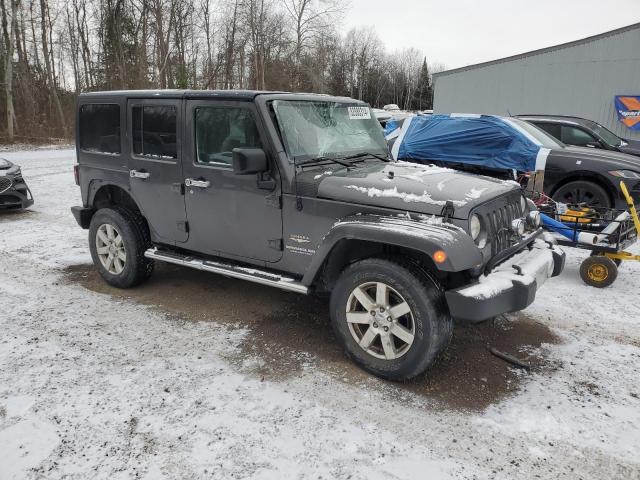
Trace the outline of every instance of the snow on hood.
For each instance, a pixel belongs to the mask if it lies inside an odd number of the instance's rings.
[[[451,169],[428,165],[400,161],[386,164],[375,164],[365,167],[348,171],[336,171],[332,176],[323,176],[318,188],[318,197],[414,212],[431,215],[439,215],[447,202],[451,202],[455,209],[455,218],[467,218],[470,209],[481,203],[519,188],[514,182],[506,182],[487,177],[465,173]]]

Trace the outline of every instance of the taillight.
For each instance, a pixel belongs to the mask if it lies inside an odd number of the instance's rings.
[[[77,164],[75,164],[73,168],[74,174],[75,183],[79,186],[79,165]]]

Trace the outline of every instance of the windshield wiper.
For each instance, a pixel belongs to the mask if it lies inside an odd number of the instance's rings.
[[[297,165],[301,166],[313,164],[325,161],[328,161],[339,164],[346,167],[350,167],[352,163],[345,161],[344,157],[337,157],[339,158],[333,157],[321,156],[302,162],[296,162]]]
[[[342,160],[350,160],[357,159],[363,157],[369,156],[383,161],[388,162],[392,161],[389,158],[382,155],[377,154],[369,152],[360,152],[355,154],[344,157],[341,157]]]

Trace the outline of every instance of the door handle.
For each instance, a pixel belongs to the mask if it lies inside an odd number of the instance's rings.
[[[185,186],[188,187],[206,188],[210,187],[211,183],[210,181],[206,180],[199,180],[188,178],[186,179],[185,180]]]
[[[142,171],[130,170],[130,177],[133,178],[144,179],[142,180],[147,179],[151,176],[149,172]]]

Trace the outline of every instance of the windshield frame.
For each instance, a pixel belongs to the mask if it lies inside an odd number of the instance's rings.
[[[287,158],[289,163],[298,165],[312,163],[317,159],[331,160],[344,158],[356,154],[365,152],[381,156],[388,157],[389,153],[383,130],[374,113],[372,108],[366,103],[348,99],[331,97],[325,98],[277,98],[268,100],[268,107],[271,112],[274,125],[278,133]],[[355,107],[368,109],[369,118],[356,119],[347,117],[354,121],[361,121],[369,124],[360,131],[370,134],[370,141],[368,145],[349,145],[350,148],[344,148],[337,151],[308,151],[297,155],[292,150],[288,137],[289,132],[286,125],[282,125],[283,119],[278,111],[279,105],[291,106],[297,104],[304,106],[311,104],[331,104],[335,109]],[[297,112],[302,117],[306,112]],[[319,126],[317,132],[323,131]],[[342,126],[348,126],[347,122]],[[339,135],[340,131],[335,133]],[[331,137],[330,133],[327,138]],[[305,119],[301,121],[309,121]]]

